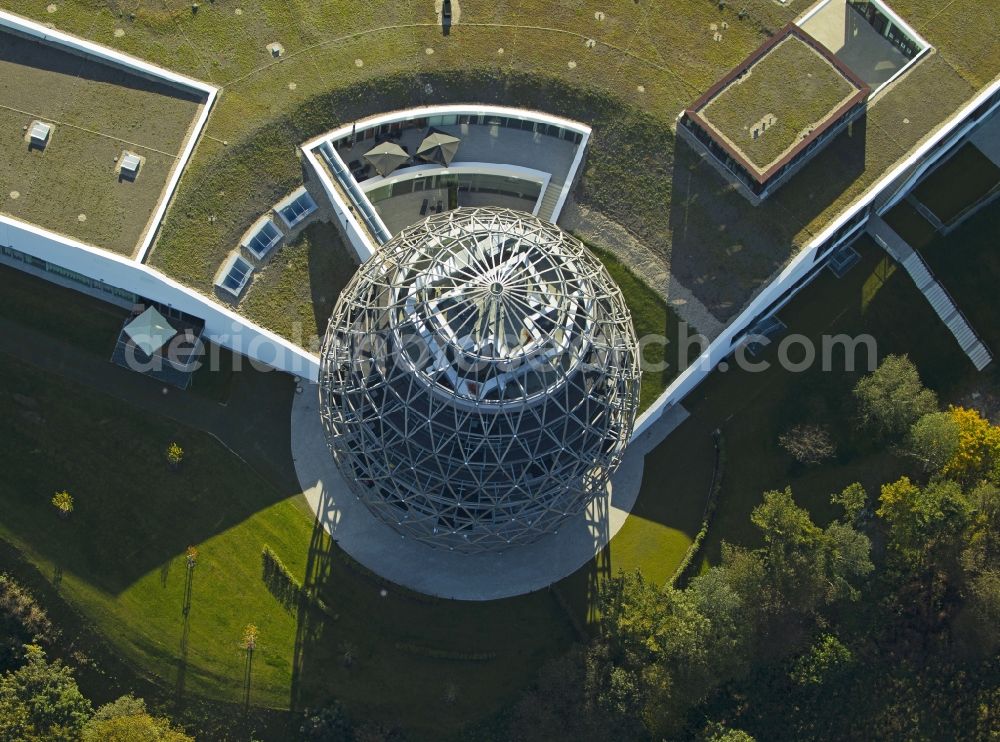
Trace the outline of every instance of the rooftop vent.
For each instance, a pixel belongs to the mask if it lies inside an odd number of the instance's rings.
[[[120,173],[121,177],[133,180],[137,177],[141,163],[141,158],[132,152],[124,151],[120,161]]]
[[[44,148],[47,144],[51,133],[51,125],[38,121],[34,121],[30,129],[29,139],[32,146],[40,148]]]

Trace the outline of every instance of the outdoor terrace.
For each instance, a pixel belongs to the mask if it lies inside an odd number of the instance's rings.
[[[0,29],[0,212],[120,254],[131,255],[149,222],[204,100],[195,95],[47,43]],[[27,142],[25,132],[36,120],[48,124],[52,129],[44,148]],[[141,163],[134,179],[117,171],[126,151],[138,154]]]
[[[393,181],[426,178],[426,163],[416,155],[418,147],[431,128],[459,138],[461,142],[450,166],[456,167],[473,163],[487,163],[510,169],[509,176],[518,176],[514,169],[523,168],[547,175],[538,214],[542,219],[551,219],[560,192],[571,174],[571,169],[582,140],[581,133],[524,118],[497,115],[457,114],[426,116],[374,126],[360,126],[352,135],[340,138],[334,143],[338,154],[366,193],[372,192],[377,211],[392,233],[418,221],[441,202],[443,208],[448,208],[447,188],[428,183],[431,192],[422,195],[395,185],[389,192],[374,192],[384,180],[365,159],[364,154],[383,141],[395,142],[411,155],[411,159],[391,175]],[[535,189],[526,185],[492,188],[503,193],[474,192],[471,180],[464,189],[460,187],[458,205],[497,205],[533,211],[539,194],[529,196]]]
[[[913,38],[886,14],[887,9],[875,3],[846,0],[829,0],[817,6],[816,11],[800,23],[801,28],[826,47],[874,90],[891,80],[901,70],[926,49],[926,43],[918,38]]]

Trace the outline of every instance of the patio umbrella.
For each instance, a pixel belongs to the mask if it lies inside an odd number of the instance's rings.
[[[461,139],[435,129],[431,129],[418,147],[417,154],[423,160],[448,166],[456,155]]]
[[[397,144],[390,142],[385,142],[377,145],[363,155],[364,159],[371,163],[380,176],[386,176],[409,160],[409,156],[405,150]]]

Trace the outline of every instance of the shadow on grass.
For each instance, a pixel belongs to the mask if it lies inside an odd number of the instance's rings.
[[[685,286],[717,317],[724,320],[732,318],[767,280],[790,260],[797,250],[794,243],[797,233],[865,171],[866,121],[864,117],[839,135],[768,199],[755,207],[735,190],[711,162],[701,157],[684,141],[675,137],[669,217],[671,248],[668,260],[671,273]]]
[[[544,590],[516,598],[485,602],[447,600],[410,592],[373,574],[343,553],[317,520],[311,539],[298,614],[290,704],[293,709],[319,708],[338,698],[353,718],[377,718],[389,726],[401,726],[419,738],[445,739],[457,734],[466,725],[492,715],[517,698],[545,661],[565,651],[576,636],[572,625],[550,591]]]
[[[0,63],[25,66],[90,81],[151,92],[192,102],[203,102],[204,95],[151,80],[136,74],[129,73],[122,69],[61,50],[58,46],[39,43],[3,30],[0,34]]]
[[[107,363],[123,310],[24,274],[4,268],[5,291],[17,294],[13,301],[0,300],[0,440],[0,465],[6,473],[0,485],[0,525],[41,557],[115,595],[147,572],[161,567],[192,544],[199,544],[276,502],[300,491],[290,453],[290,405],[295,385],[288,375],[255,371],[248,363],[235,373],[228,362],[220,372],[199,371],[195,378],[199,390],[163,392],[162,386],[151,379]],[[55,491],[67,490],[74,496],[76,508],[68,522],[57,519],[49,501]],[[171,471],[164,454],[171,442],[178,442],[186,453],[179,471]],[[65,329],[67,311],[73,315],[81,336],[73,338]],[[226,405],[217,403],[217,393],[226,393]]]

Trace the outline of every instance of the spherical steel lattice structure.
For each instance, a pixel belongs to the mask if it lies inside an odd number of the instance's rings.
[[[404,535],[441,547],[470,552],[502,549],[553,532],[564,518],[581,512],[604,489],[632,432],[640,379],[636,338],[622,294],[599,261],[576,239],[528,214],[499,208],[466,208],[439,214],[401,232],[362,265],[337,302],[322,348],[321,408],[330,446],[342,473],[366,507]]]

